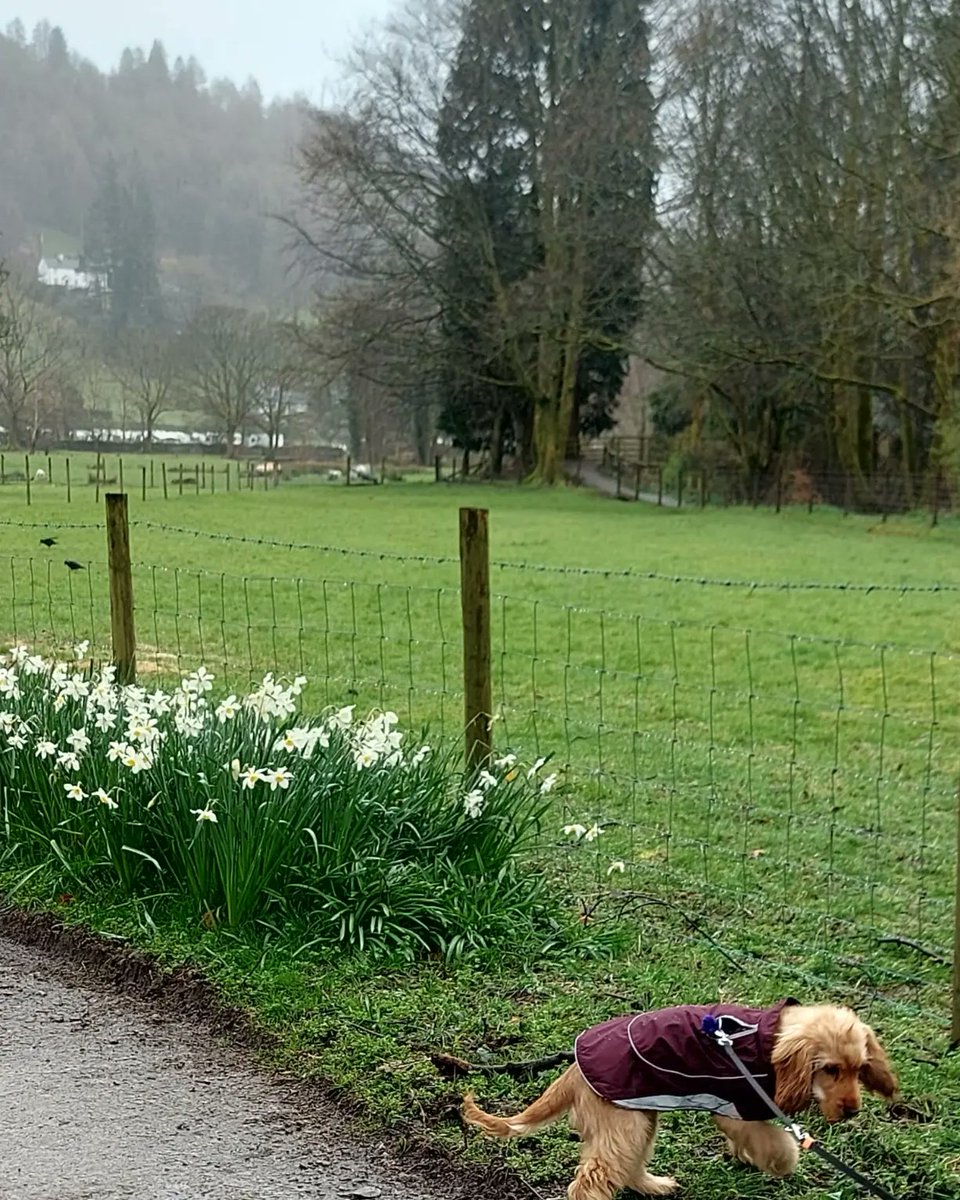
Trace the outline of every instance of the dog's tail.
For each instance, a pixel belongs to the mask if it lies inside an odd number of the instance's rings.
[[[501,1118],[485,1112],[476,1105],[472,1094],[466,1095],[462,1108],[464,1122],[480,1129],[489,1136],[501,1138],[512,1138],[525,1136],[556,1120],[572,1107],[576,1093],[576,1087],[579,1068],[572,1066],[545,1090],[543,1094],[525,1110],[511,1118]]]

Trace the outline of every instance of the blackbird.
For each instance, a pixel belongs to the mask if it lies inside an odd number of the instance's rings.
[[[73,560],[64,560],[68,569],[72,571],[77,571],[85,569],[83,565]]]

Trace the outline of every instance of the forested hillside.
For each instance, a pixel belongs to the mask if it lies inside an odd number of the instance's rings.
[[[68,31],[41,23],[30,35],[14,20],[0,39],[0,255],[25,267],[37,257],[42,234],[46,253],[81,252],[88,247],[91,210],[119,176],[149,214],[146,233],[155,239],[162,291],[169,297],[183,296],[186,307],[218,302],[276,305],[290,301],[283,227],[270,216],[290,206],[296,185],[293,162],[302,127],[302,110],[297,100],[266,105],[255,82],[208,81],[196,60],[170,59],[157,41],[149,50],[127,49],[114,70],[105,74],[70,50]]]

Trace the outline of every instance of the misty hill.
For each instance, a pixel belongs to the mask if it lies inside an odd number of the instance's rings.
[[[303,122],[302,105],[296,100],[266,105],[253,79],[239,87],[227,80],[208,81],[195,59],[168,61],[163,46],[156,42],[149,52],[126,49],[115,71],[104,73],[72,52],[62,31],[42,22],[28,39],[20,21],[13,21],[0,39],[0,254],[28,269],[38,256],[41,234],[46,255],[81,252],[90,211],[111,162],[140,179],[153,207],[163,289],[190,304],[226,302],[277,305],[289,297],[290,281],[285,274],[284,229],[268,215],[288,209],[295,189],[294,157]]]

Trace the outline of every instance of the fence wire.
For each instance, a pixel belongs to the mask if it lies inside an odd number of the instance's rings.
[[[960,655],[947,648],[768,628],[727,620],[677,616],[690,592],[726,582],[659,576],[653,599],[625,590],[620,609],[580,602],[598,582],[586,576],[573,602],[559,602],[536,570],[525,590],[521,565],[507,564],[493,579],[493,680],[496,749],[547,757],[559,775],[554,816],[543,837],[543,854],[585,890],[593,884],[682,898],[710,923],[736,923],[739,949],[836,982],[868,973],[895,1000],[947,961],[955,863],[957,754],[960,729]],[[450,738],[462,731],[462,641],[457,560],[290,546],[309,553],[309,570],[272,574],[240,573],[197,564],[198,531],[154,527],[134,532],[134,580],[140,675],[168,679],[204,663],[226,689],[237,689],[267,673],[308,676],[307,704],[393,708],[409,727]],[[108,579],[102,553],[73,571],[51,556],[8,557],[0,614],[0,633],[45,650],[89,639],[95,654],[109,658]],[[909,949],[877,965],[864,957],[883,945]],[[234,562],[246,541],[226,536]],[[858,604],[880,603],[861,587]],[[156,553],[140,553],[148,536]]]

